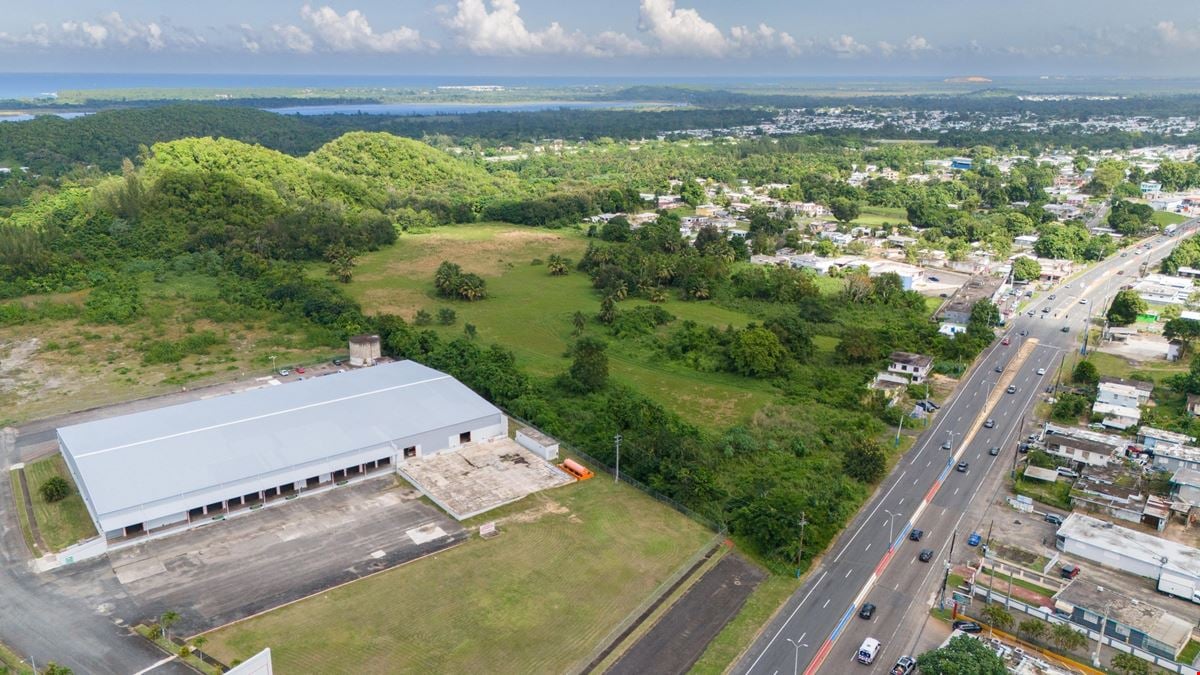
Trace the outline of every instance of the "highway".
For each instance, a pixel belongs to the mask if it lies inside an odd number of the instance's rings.
[[[1182,225],[1173,237],[1151,237],[1150,248],[1127,248],[1025,306],[1026,313],[1010,318],[1002,333],[1010,345],[998,338],[976,361],[922,435],[899,461],[865,506],[807,574],[806,581],[771,620],[733,669],[733,673],[762,675],[859,672],[886,673],[915,642],[903,618],[912,612],[924,614],[936,600],[956,530],[953,559],[959,561],[969,558],[967,539],[973,530],[986,537],[987,522],[963,522],[976,494],[992,495],[1014,463],[1025,416],[1043,399],[1065,353],[1078,350],[1092,312],[1101,313],[1121,286],[1138,278],[1141,264],[1164,258],[1181,238],[1196,234],[1197,219]],[[852,663],[859,646],[867,636],[883,643],[871,667]],[[856,616],[864,602],[878,607],[870,621]],[[917,555],[924,547],[936,551],[930,562],[920,562]],[[907,539],[914,526],[926,532],[919,543]],[[988,454],[991,447],[1001,448],[998,457]],[[956,470],[960,460],[968,463],[965,471]],[[984,426],[988,418],[995,420],[992,429]]]

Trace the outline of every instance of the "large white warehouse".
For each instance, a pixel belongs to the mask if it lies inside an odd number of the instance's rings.
[[[98,531],[110,542],[223,518],[232,513],[375,472],[390,471],[405,460],[453,449],[460,445],[507,435],[507,419],[502,412],[452,377],[412,361],[402,361],[75,425],[58,429],[60,447]]]

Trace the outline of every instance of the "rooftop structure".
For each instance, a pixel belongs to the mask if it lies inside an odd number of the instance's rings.
[[[1189,578],[1200,586],[1200,550],[1176,542],[1078,513],[1071,513],[1059,528],[1056,535],[1056,546],[1066,553],[1134,574],[1156,580],[1164,570],[1174,575]]]
[[[1192,623],[1185,618],[1173,614],[1161,608],[1112,591],[1101,586],[1076,579],[1055,596],[1055,612],[1070,619],[1074,623],[1097,631],[1103,621],[1105,635],[1167,658],[1175,659],[1187,644],[1191,636]]]
[[[412,361],[402,361],[120,416],[57,429],[60,447],[98,531],[112,540],[166,527],[209,521],[237,509],[343,480],[473,442],[507,434],[507,419],[501,411],[452,377]]]
[[[937,314],[937,318],[947,323],[969,324],[971,311],[975,304],[981,300],[992,300],[1003,284],[1003,278],[982,275],[977,275],[972,277],[961,287],[954,294],[942,307]]]

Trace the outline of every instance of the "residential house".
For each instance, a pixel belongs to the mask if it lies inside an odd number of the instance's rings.
[[[1039,235],[1035,234],[1017,236],[1013,240],[1013,248],[1020,250],[1027,250],[1032,249],[1039,239]]]
[[[889,356],[888,372],[905,377],[913,384],[922,384],[930,373],[933,362],[933,357],[908,352],[896,351]]]
[[[1138,431],[1137,436],[1138,443],[1144,446],[1147,450],[1156,451],[1161,447],[1174,446],[1185,446],[1196,441],[1196,438],[1183,434],[1146,426],[1142,426]]]
[[[1156,274],[1150,274],[1133,283],[1133,289],[1147,304],[1160,306],[1171,305],[1184,305],[1188,302],[1194,287],[1192,279],[1185,277]]]
[[[1080,435],[1056,433],[1045,437],[1045,446],[1048,453],[1070,461],[1089,466],[1102,467],[1107,466],[1114,455],[1124,445],[1118,440],[1118,444],[1092,438],[1085,438]],[[1108,437],[1104,434],[1093,434],[1097,436]]]
[[[1139,186],[1143,197],[1148,198],[1152,196],[1156,196],[1162,192],[1162,184],[1157,181],[1142,181]]]
[[[1186,402],[1186,408],[1188,415],[1194,417],[1200,414],[1200,395],[1192,394],[1188,394]]]
[[[1094,414],[1106,416],[1102,423],[1106,426],[1118,429],[1126,429],[1137,424],[1140,420],[1141,413],[1138,405],[1148,399],[1142,399],[1143,392],[1139,388],[1125,384],[1110,382],[1101,382],[1098,387],[1097,396],[1092,410]]]

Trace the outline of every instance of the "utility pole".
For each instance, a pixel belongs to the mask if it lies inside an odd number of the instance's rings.
[[[800,531],[799,544],[797,554],[796,578],[799,578],[801,574],[804,533],[805,527],[808,523],[805,516],[805,512],[802,511],[800,515],[800,522],[799,520]]]
[[[619,482],[620,468],[620,445],[623,437],[619,434],[615,434],[614,439],[616,457],[615,464],[614,483]]]
[[[944,563],[944,573],[943,580],[941,585],[939,601],[939,608],[944,608],[945,597],[953,556],[954,543],[957,538],[957,530],[955,530],[951,540],[947,559]]]
[[[1103,643],[1104,635],[1110,611],[1111,611],[1112,602],[1110,601],[1105,603],[1105,612],[1101,623],[1098,630],[1098,634],[1096,648],[1093,658],[1093,663],[1096,668],[1101,667],[1101,661],[1100,656]],[[1098,586],[1096,587],[1103,592],[1103,588]]]
[[[1056,396],[1061,386],[1061,382],[1063,370],[1065,366],[1065,359],[1066,353],[1064,352],[1061,357],[1060,362],[1060,366],[1058,370],[1057,379],[1055,389]]]
[[[900,420],[895,437],[894,446],[898,447],[900,443],[900,435],[903,427],[904,415],[900,416]]]

